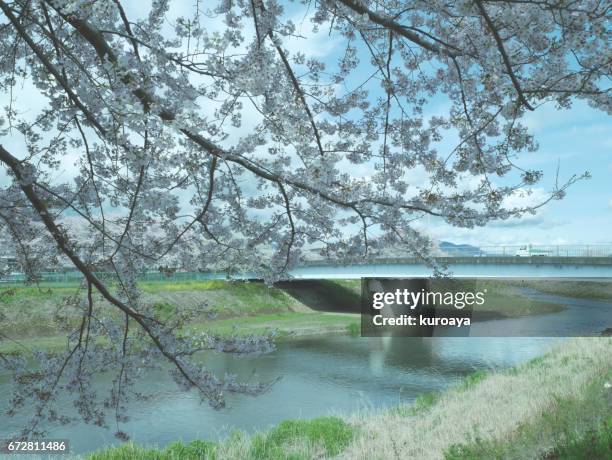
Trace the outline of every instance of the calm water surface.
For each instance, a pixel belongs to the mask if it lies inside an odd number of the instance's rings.
[[[269,393],[256,397],[228,396],[226,409],[214,411],[195,394],[182,392],[164,372],[148,373],[140,383],[140,389],[154,396],[149,400],[133,402],[130,407],[131,419],[121,427],[136,443],[161,445],[177,440],[220,439],[236,428],[248,431],[262,430],[287,418],[311,418],[330,414],[390,406],[413,401],[419,394],[444,389],[455,384],[468,374],[477,370],[501,369],[524,362],[545,352],[558,338],[492,338],[458,337],[409,338],[400,337],[366,338],[337,335],[304,338],[278,344],[277,351],[258,357],[237,358],[211,353],[206,358],[210,367],[222,374],[226,372],[236,374],[244,380],[270,380],[281,377]],[[48,437],[70,439],[72,453],[80,453],[119,443],[113,436],[114,430],[80,424],[48,429]],[[551,321],[559,327],[574,323],[581,315],[576,312],[576,302],[604,309],[609,314],[609,304],[600,305],[563,298],[574,303],[564,312],[532,317],[528,327],[549,327]],[[17,431],[24,419],[20,417],[9,418],[0,416],[0,432],[4,435]],[[6,406],[10,389],[5,378],[0,377],[0,411]],[[581,332],[597,332],[603,328],[600,322],[589,327],[580,322]],[[96,383],[101,391],[110,386],[111,377],[100,377]],[[516,326],[515,320],[501,320],[509,325]]]

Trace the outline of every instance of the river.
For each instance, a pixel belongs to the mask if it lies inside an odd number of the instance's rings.
[[[183,393],[163,371],[148,373],[138,388],[153,395],[150,400],[133,402],[130,407],[131,419],[121,426],[137,443],[163,445],[178,440],[221,439],[236,428],[248,431],[263,430],[283,420],[302,417],[309,418],[332,414],[387,407],[410,402],[425,392],[440,391],[458,383],[464,376],[477,370],[497,370],[517,365],[542,354],[560,338],[452,337],[414,338],[396,337],[366,338],[335,335],[331,336],[314,336],[281,342],[274,352],[262,356],[238,358],[212,353],[205,357],[210,367],[220,373],[234,373],[246,380],[270,380],[281,377],[268,393],[257,397],[228,396],[226,409],[216,411],[200,401],[196,393]],[[82,453],[120,442],[113,437],[113,423],[110,419],[111,430],[79,424],[48,428],[48,438],[69,439],[72,453]],[[549,327],[551,321],[566,324],[563,320],[576,316],[575,309],[583,305],[606,310],[609,320],[610,304],[565,298],[554,297],[568,305],[570,310],[529,318],[530,327]],[[16,432],[24,420],[20,415],[10,418],[0,416],[0,434]],[[5,375],[0,377],[0,411],[6,406],[10,388]],[[100,376],[96,384],[99,390],[109,387],[111,376]],[[581,333],[595,333],[602,329],[602,323],[596,323],[587,331],[581,326]],[[501,320],[513,325],[517,320]]]

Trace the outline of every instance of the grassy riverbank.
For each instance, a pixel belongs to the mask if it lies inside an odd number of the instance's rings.
[[[269,431],[252,435],[236,432],[226,440],[219,443],[196,441],[188,444],[174,443],[161,451],[129,444],[88,455],[89,460],[191,459],[300,460],[334,457],[348,459],[440,459],[454,460],[483,459],[580,459],[609,458],[612,454],[612,387],[612,338],[585,338],[566,341],[544,356],[512,369],[492,374],[478,373],[467,378],[463,383],[444,393],[421,396],[415,403],[380,412],[318,418],[310,421],[302,420],[286,421]]]
[[[600,300],[612,300],[612,283],[608,281],[598,282],[582,282],[563,280],[528,280],[520,283],[525,286],[549,294],[578,298]]]
[[[237,432],[222,442],[197,441],[187,444],[177,442],[161,450],[129,444],[90,455],[90,460],[183,459],[201,458],[208,459],[294,460],[335,457],[350,459],[426,458],[467,459],[511,458],[604,458],[610,454],[612,391],[612,338],[570,340],[545,356],[512,370],[492,374],[478,373],[471,376],[460,385],[442,394],[422,395],[413,405],[403,405],[392,410],[306,420],[289,420],[268,431],[253,435]],[[326,299],[349,299],[348,306],[359,298],[359,280],[351,281],[327,281],[314,288],[289,289],[271,288],[256,282],[201,281],[178,283],[141,283],[143,298],[161,314],[170,314],[182,306],[206,302],[220,313],[214,321],[202,319],[189,327],[196,331],[208,331],[221,334],[261,332],[276,328],[281,340],[295,335],[356,332],[359,318],[356,314],[332,312]],[[55,285],[0,289],[0,333],[13,337],[28,348],[57,349],[66,346],[66,338],[57,335],[56,317],[67,297],[80,295],[77,285]],[[487,288],[494,298],[497,314],[508,317],[559,311],[564,305],[533,301],[521,294],[522,284],[499,285],[499,281],[479,281],[478,289]],[[569,284],[565,283],[563,293],[586,297],[590,285],[582,283]],[[22,346],[6,339],[0,343],[1,352],[18,350]],[[528,286],[544,291],[547,286]]]
[[[530,298],[524,291],[524,287],[533,287],[522,280],[466,279],[452,279],[448,280],[434,281],[434,290],[444,293],[449,292],[484,292],[484,301],[483,305],[473,304],[473,316],[482,319],[499,319],[559,312],[567,308],[561,303],[543,301]],[[583,288],[584,282],[573,282],[574,288],[580,287],[585,290],[590,289],[589,285]],[[572,297],[569,293],[564,295]],[[545,282],[541,286],[547,286]],[[449,310],[453,310],[452,306]]]
[[[190,327],[193,332],[206,331],[220,334],[239,333],[260,333],[270,329],[277,330],[280,340],[294,336],[354,331],[359,321],[358,314],[335,313],[326,311],[322,299],[317,299],[315,291],[309,295],[308,304],[280,289],[274,287],[270,288],[260,282],[231,282],[215,280],[211,281],[167,282],[146,282],[139,285],[143,301],[151,305],[158,315],[171,315],[177,309],[205,303],[218,314],[214,321],[204,315],[196,320]],[[46,283],[37,287],[29,286],[4,286],[0,290],[0,352],[11,352],[26,349],[59,349],[66,346],[66,337],[61,334],[59,318],[77,325],[78,313],[75,309],[64,307],[67,301],[75,297],[84,298],[85,293],[75,284]],[[325,282],[326,292],[335,292],[338,297],[343,296],[350,297],[358,311],[359,280],[353,281]],[[108,304],[108,312],[115,313],[115,309]],[[95,301],[106,304],[100,297],[96,296]]]
[[[161,315],[170,315],[178,309],[205,303],[219,314],[213,321],[204,315],[191,325],[193,331],[206,331],[224,334],[232,332],[255,333],[275,328],[282,339],[298,335],[346,332],[358,333],[360,280],[334,280],[287,283],[270,288],[260,282],[210,280],[206,281],[160,281],[139,283],[143,302],[152,306],[154,311]],[[9,352],[25,348],[51,350],[65,347],[66,340],[60,326],[61,321],[77,327],[79,311],[66,305],[75,299],[83,299],[85,294],[78,284],[44,283],[39,286],[0,286],[0,351]],[[562,304],[533,300],[522,294],[522,283],[488,280],[473,282],[461,280],[463,288],[487,290],[486,310],[477,310],[483,317],[502,318],[557,312],[566,308]],[[566,282],[554,284],[563,294],[584,296],[593,291],[598,299],[603,297],[610,288],[600,283]],[[544,291],[553,289],[551,284],[535,282],[532,287]],[[117,310],[107,304],[109,314],[118,314]],[[104,301],[96,295],[95,302],[104,305]]]

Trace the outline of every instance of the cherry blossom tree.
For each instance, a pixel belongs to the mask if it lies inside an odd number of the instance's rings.
[[[141,369],[169,362],[177,381],[220,408],[226,392],[256,394],[269,388],[269,383],[246,383],[212,374],[194,355],[204,349],[241,354],[271,350],[271,336],[228,338],[185,332],[184,325],[207,309],[184,308],[165,320],[141,298],[136,281],[137,274],[154,266],[251,273],[270,282],[287,277],[313,247],[330,260],[346,263],[369,260],[391,245],[401,246],[437,271],[431,241],[415,228],[415,221],[428,214],[457,227],[483,226],[492,221],[520,217],[564,195],[568,186],[586,175],[579,174],[557,181],[543,202],[519,207],[507,206],[507,198],[526,193],[542,180],[541,171],[520,169],[518,156],[538,148],[524,121],[525,114],[549,103],[568,110],[577,98],[610,114],[610,3],[605,1],[537,0],[377,1],[347,0],[292,1],[260,0],[196,1],[185,14],[174,14],[185,2],[109,0],[0,0],[0,85],[7,101],[0,117],[0,161],[8,177],[0,186],[0,228],[13,240],[23,270],[33,282],[40,271],[66,258],[83,276],[83,293],[64,306],[79,315],[78,325],[65,320],[67,348],[60,353],[36,353],[38,363],[33,369],[23,354],[0,355],[0,360],[18,381],[9,413],[34,407],[34,416],[22,434],[29,437],[39,433],[40,420],[68,422],[56,402],[59,393],[71,391],[80,416],[87,422],[105,426],[108,411],[114,415],[119,438],[127,399],[139,395],[130,389]],[[115,371],[112,392],[104,397],[93,392],[91,381],[96,372]],[[13,96],[24,86],[45,103],[34,115]],[[332,43],[332,52],[320,54],[310,43]],[[75,165],[69,177],[57,173]]]

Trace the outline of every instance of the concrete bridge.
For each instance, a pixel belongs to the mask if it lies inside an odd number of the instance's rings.
[[[460,278],[476,277],[481,278],[571,278],[612,279],[612,245],[598,246],[583,246],[579,251],[574,245],[571,251],[566,247],[555,246],[553,250],[530,248],[521,253],[526,246],[516,249],[508,246],[500,247],[496,252],[489,248],[486,253],[480,248],[476,248],[474,254],[465,255],[464,248],[459,254],[441,255],[435,258],[440,264],[447,267],[452,276]],[[432,276],[432,269],[414,257],[391,257],[389,258],[378,258],[374,261],[347,265],[338,264],[325,260],[309,260],[290,271],[291,277],[297,280],[344,279],[356,279],[364,277],[420,278]],[[147,281],[177,281],[223,279],[258,279],[255,274],[246,272],[230,274],[223,272],[193,272],[177,271],[170,274],[152,270],[140,275],[140,279]],[[71,271],[41,273],[41,280],[52,282],[69,282],[83,279],[79,272]],[[20,272],[0,277],[0,283],[18,283],[25,281],[25,275]],[[529,255],[530,251],[539,255]]]
[[[507,256],[456,256],[435,258],[439,263],[446,266],[453,276],[462,278],[471,277],[494,278],[516,277],[563,278],[612,278],[612,256],[531,256],[527,257]],[[429,277],[432,273],[431,269],[415,258],[389,258],[387,259],[377,259],[374,263],[354,264],[349,266],[337,265],[322,261],[311,261],[291,271],[291,276],[297,279],[352,279],[366,277]]]

